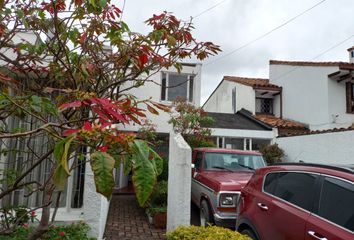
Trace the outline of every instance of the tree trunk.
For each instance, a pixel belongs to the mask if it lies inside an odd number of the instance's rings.
[[[49,228],[50,213],[52,196],[55,187],[52,183],[48,183],[46,188],[44,192],[43,205],[41,219],[38,226],[33,232],[27,239],[28,240],[35,240],[42,236]]]

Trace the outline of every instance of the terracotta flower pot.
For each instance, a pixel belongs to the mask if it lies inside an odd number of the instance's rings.
[[[167,213],[156,213],[154,216],[154,224],[156,228],[166,228],[167,220]]]

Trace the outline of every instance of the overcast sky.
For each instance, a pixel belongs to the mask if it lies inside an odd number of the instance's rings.
[[[143,22],[154,14],[158,14],[165,10],[174,14],[178,19],[187,20],[192,16],[199,16],[194,19],[195,30],[192,34],[200,41],[211,41],[221,46],[223,52],[202,62],[202,103],[205,101],[225,75],[251,77],[259,77],[268,78],[269,60],[333,61],[349,61],[347,49],[354,45],[354,0],[273,0],[130,0],[126,0],[123,15],[123,20],[128,23],[131,30],[145,33],[147,29]],[[250,42],[305,11],[320,2],[319,5],[267,36],[228,56],[223,56]],[[124,0],[113,0],[118,7],[123,7]],[[336,47],[317,58],[315,57],[336,45]],[[216,5],[217,6],[209,10],[208,9]]]

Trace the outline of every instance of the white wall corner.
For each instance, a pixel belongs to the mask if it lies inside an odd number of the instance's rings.
[[[109,209],[109,201],[104,197],[100,194],[96,192],[96,189],[94,180],[94,176],[89,162],[87,162],[86,165],[85,181],[84,190],[84,201],[83,205],[84,215],[84,221],[89,225],[91,229],[89,233],[90,236],[98,239],[99,240],[103,239],[103,235],[105,230],[105,227]]]
[[[170,132],[170,141],[169,146],[170,150],[169,155],[169,166],[168,189],[168,198],[167,221],[167,232],[175,229],[181,225],[190,225],[190,214],[191,192],[191,148],[185,141],[181,134],[177,134],[173,132]]]

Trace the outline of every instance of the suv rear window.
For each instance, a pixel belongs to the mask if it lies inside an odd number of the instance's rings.
[[[354,232],[354,184],[346,181],[335,178],[329,177],[325,177],[323,186],[321,196],[318,215],[328,220],[345,228]]]
[[[314,174],[309,173],[287,172],[277,172],[273,173],[269,173],[266,177],[264,183],[264,191],[268,193],[284,200],[306,210],[311,211],[313,206],[313,202],[315,191],[315,186],[316,180],[318,176]]]

